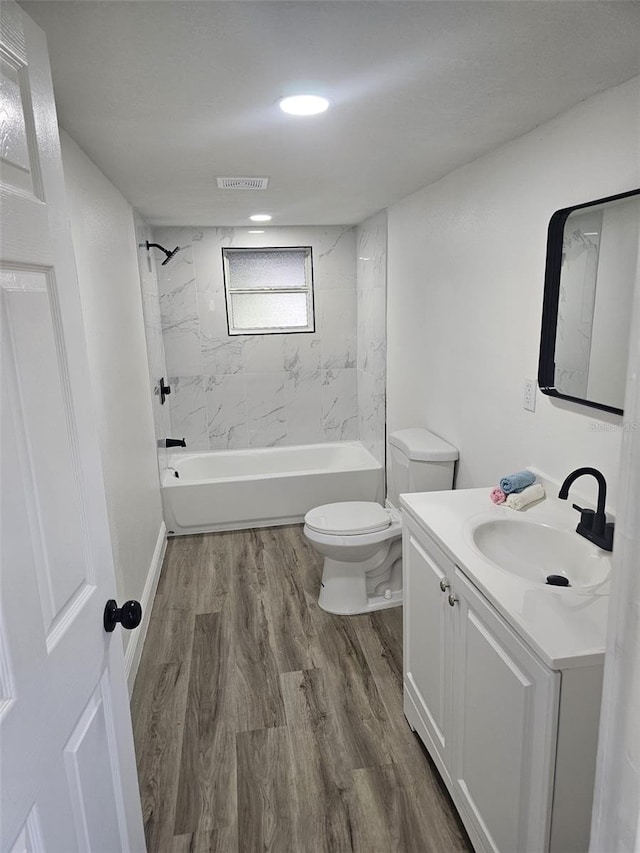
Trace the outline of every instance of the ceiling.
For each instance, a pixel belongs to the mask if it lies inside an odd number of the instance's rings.
[[[527,132],[585,98],[640,74],[640,2],[552,2],[452,0],[414,2],[374,0],[229,0],[225,2],[48,0],[20,3],[47,33],[60,123],[122,193],[151,224],[236,226],[247,224],[251,212],[272,213],[272,225],[353,224],[505,142]],[[303,90],[324,93],[334,104],[326,114],[304,119],[284,115],[276,106],[278,97]],[[216,176],[269,176],[268,190],[217,190]]]

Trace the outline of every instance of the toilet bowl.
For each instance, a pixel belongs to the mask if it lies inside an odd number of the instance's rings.
[[[319,601],[320,607],[329,612],[341,615],[351,615],[402,605],[402,519],[398,506],[400,493],[452,489],[455,460],[459,457],[457,448],[425,429],[408,429],[391,433],[389,437],[389,494],[387,508],[373,502],[345,502],[322,505],[311,510],[305,515],[304,535],[325,559]]]
[[[304,535],[325,558],[319,600],[320,607],[329,612],[342,615],[351,615],[396,606],[402,603],[401,555],[402,549],[402,526],[400,514],[396,509],[384,508],[374,502],[344,502],[320,506],[309,511],[305,517]]]

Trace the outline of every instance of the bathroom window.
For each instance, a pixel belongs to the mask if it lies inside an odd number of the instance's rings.
[[[312,256],[312,247],[289,247],[285,248],[226,248],[222,250],[229,335],[314,332],[314,320]]]

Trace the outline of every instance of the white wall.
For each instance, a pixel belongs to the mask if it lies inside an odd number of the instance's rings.
[[[149,390],[149,381],[132,207],[65,132],[61,131],[62,156],[85,327],[90,370],[96,406],[110,526],[116,570],[118,603],[130,598],[143,600],[150,572],[155,571],[159,548],[164,537],[154,430]],[[122,631],[125,646],[141,634]]]
[[[615,504],[621,430],[619,418],[537,394],[536,413],[523,410],[523,380],[536,378],[548,223],[553,211],[639,186],[638,132],[640,77],[585,101],[541,127],[454,172],[388,209],[388,430],[419,425],[429,427],[460,448],[457,487],[489,486],[505,473],[532,463],[559,480],[576,467],[589,464],[604,471]]]

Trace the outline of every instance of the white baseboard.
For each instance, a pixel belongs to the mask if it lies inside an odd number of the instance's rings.
[[[163,520],[161,524],[154,552],[141,598],[142,614],[142,621],[139,627],[131,633],[125,652],[125,672],[130,697],[132,694],[136,676],[148,628],[152,608],[167,545],[166,526]]]

